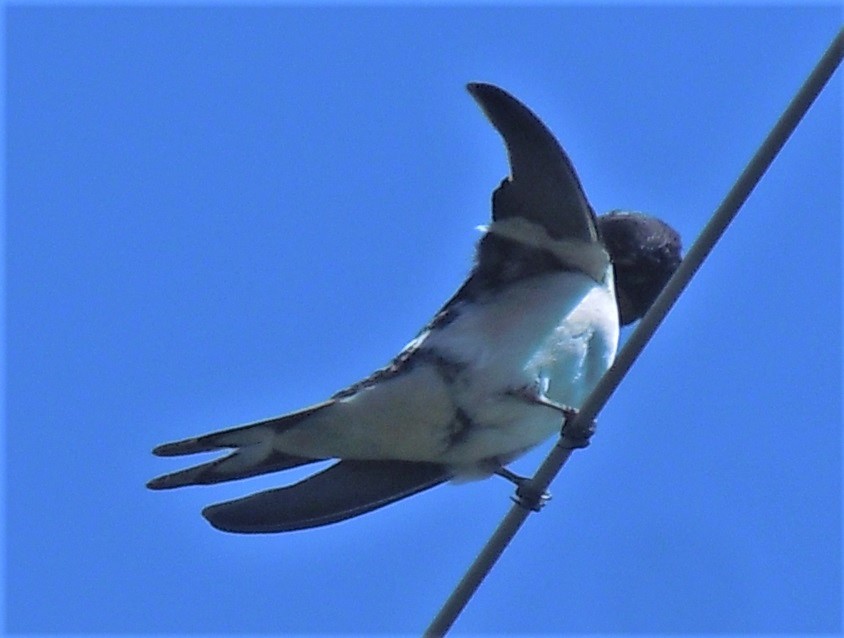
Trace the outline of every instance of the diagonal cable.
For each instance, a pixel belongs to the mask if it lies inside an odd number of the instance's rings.
[[[576,418],[566,425],[566,430],[583,432],[592,423],[630,369],[669,311],[735,217],[739,210],[839,65],[844,55],[844,28],[838,33],[813,70],[783,113],[700,234],[677,270],[629,338],[614,362],[582,406]],[[528,516],[530,510],[517,502],[509,511],[426,630],[425,636],[442,636],[448,631]],[[544,492],[576,448],[576,443],[568,438],[564,433],[526,487],[535,495]]]

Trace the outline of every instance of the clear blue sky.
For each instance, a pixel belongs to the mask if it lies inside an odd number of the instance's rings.
[[[15,632],[148,633],[417,633],[422,631],[510,505],[511,486],[498,479],[437,489],[344,524],[292,534],[244,537],[216,532],[198,515],[202,506],[286,482],[281,474],[223,486],[153,494],[143,483],[183,462],[151,457],[150,448],[161,442],[282,413],[320,400],[389,360],[457,287],[467,271],[492,190],[508,170],[501,142],[463,88],[468,80],[492,81],[512,92],[540,114],[570,153],[595,209],[638,208],[667,219],[690,244],[839,27],[840,9],[822,8],[480,8],[306,8],[302,7],[6,8],[6,629]],[[601,417],[592,447],[577,454],[552,487],[554,500],[527,523],[455,627],[461,633],[834,632],[841,629],[842,285],[842,76],[838,72]],[[527,474],[538,465],[548,446],[514,465]]]

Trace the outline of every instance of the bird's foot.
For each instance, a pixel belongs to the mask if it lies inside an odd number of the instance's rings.
[[[596,432],[596,422],[593,420],[586,423],[578,423],[576,418],[580,412],[575,409],[570,409],[570,413],[566,415],[561,432],[561,438],[558,444],[563,448],[572,450],[587,447],[593,434]]]
[[[507,394],[533,404],[540,405],[559,412],[563,414],[564,418],[567,420],[574,418],[578,414],[577,410],[569,406],[555,402],[547,398],[540,390],[539,385],[530,385],[508,390]]]
[[[495,474],[509,481],[517,486],[516,493],[510,498],[517,504],[526,509],[537,512],[541,510],[544,506],[551,498],[551,494],[546,491],[540,491],[534,487],[530,478],[518,475],[503,467],[499,467],[495,472]]]
[[[544,396],[538,385],[530,385],[509,390],[508,394],[534,404],[543,406],[560,412],[564,418],[561,434],[560,445],[568,449],[576,449],[588,446],[591,437],[597,429],[594,421],[584,426],[572,427],[571,424],[576,421],[579,411],[573,407],[555,402]]]

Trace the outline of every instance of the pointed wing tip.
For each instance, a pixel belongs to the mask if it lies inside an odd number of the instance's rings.
[[[492,84],[481,82],[471,82],[466,85],[467,91],[478,104],[484,113],[493,123],[497,128],[501,123],[498,111],[501,110],[500,104],[507,102],[518,105],[522,107],[521,103],[504,89]]]
[[[278,519],[271,516],[263,522],[260,508],[240,508],[237,503],[246,499],[239,499],[235,501],[230,501],[207,506],[200,513],[211,526],[220,531],[241,534],[281,533],[317,527],[335,521],[320,519],[292,519],[288,520]]]
[[[466,86],[467,91],[474,97],[480,92],[484,90],[484,87],[489,86],[485,83],[479,82],[468,82]]]
[[[220,511],[224,508],[225,503],[211,505],[206,507],[201,510],[201,515],[216,529],[227,532],[239,532],[243,533],[243,529],[235,528],[230,521],[226,521],[225,511]]]
[[[484,82],[469,82],[466,86],[467,91],[475,98],[482,97],[486,95],[502,95],[512,97],[506,91],[495,85]]]

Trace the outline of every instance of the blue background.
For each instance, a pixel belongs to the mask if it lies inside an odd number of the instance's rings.
[[[152,457],[149,449],[161,442],[282,413],[324,398],[389,360],[457,287],[470,266],[477,225],[488,220],[490,193],[507,171],[502,143],[462,88],[468,80],[492,81],[513,92],[544,119],[570,153],[596,211],[620,207],[650,211],[678,227],[688,247],[841,25],[839,8],[432,7],[156,7],[14,7],[6,9],[6,240],[5,623],[13,632],[420,633],[511,504],[511,486],[497,479],[435,490],[341,525],[284,535],[245,537],[217,533],[198,515],[202,506],[297,478],[272,475],[237,484],[153,494],[144,481],[184,464]],[[455,627],[460,633],[661,632],[833,632],[841,629],[842,83],[838,72],[600,418],[598,434],[552,485],[552,504],[530,518]],[[513,466],[527,474],[540,463],[547,445]]]

